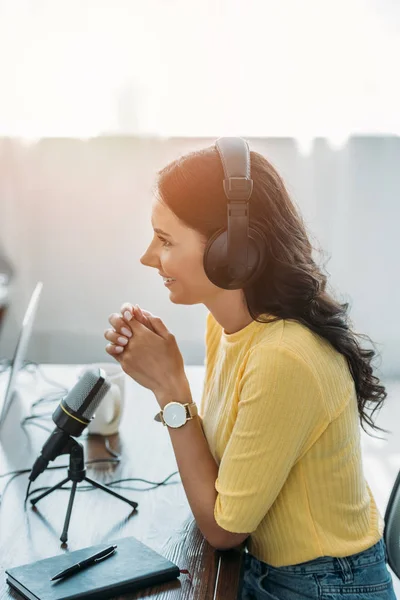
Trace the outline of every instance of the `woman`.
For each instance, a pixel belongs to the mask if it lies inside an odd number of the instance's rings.
[[[266,247],[265,265],[257,280],[241,289],[224,289],[213,284],[204,271],[203,257],[207,242],[216,231],[227,226],[227,202],[222,185],[224,171],[216,146],[212,146],[177,159],[159,172],[152,212],[153,240],[141,259],[142,264],[155,268],[165,280],[172,303],[190,305],[202,303],[208,308],[206,335],[206,373],[199,413],[176,428],[170,422],[168,428],[185,492],[197,523],[207,541],[220,551],[245,543],[244,568],[240,597],[244,600],[257,599],[282,600],[395,598],[383,537],[383,521],[362,470],[359,422],[376,427],[365,410],[366,402],[374,402],[379,409],[387,393],[373,373],[371,362],[375,352],[361,349],[350,327],[346,304],[339,304],[326,289],[327,278],[315,264],[306,229],[274,167],[257,152],[250,152],[253,190],[249,204],[249,222],[261,229]],[[105,331],[108,353],[120,362],[125,372],[153,392],[162,411],[171,402],[191,405],[192,398],[181,354],[173,336],[160,319],[127,303],[109,317],[112,328]]]

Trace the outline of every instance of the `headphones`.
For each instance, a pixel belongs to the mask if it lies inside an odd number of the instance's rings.
[[[249,202],[253,188],[253,183],[250,172],[250,152],[248,144],[245,140],[239,137],[219,137],[215,144],[220,156],[224,171],[223,189],[228,200],[227,209],[227,229],[220,229],[210,238],[204,251],[203,262],[205,273],[212,283],[224,289],[239,289],[249,285],[257,279],[265,267],[266,251],[266,243],[262,231],[256,226],[249,227]]]

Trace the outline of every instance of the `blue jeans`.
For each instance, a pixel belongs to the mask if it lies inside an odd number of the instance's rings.
[[[383,537],[377,543],[368,549],[353,555],[340,558],[325,556],[295,565],[275,567],[259,560],[249,553],[244,553],[243,575],[238,596],[238,600],[396,600],[391,575],[386,565],[387,559],[386,547]]]

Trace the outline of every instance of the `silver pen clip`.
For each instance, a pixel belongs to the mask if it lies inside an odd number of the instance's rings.
[[[115,553],[116,549],[114,547],[109,553],[102,557],[96,559],[95,558],[93,562],[97,562],[95,563],[102,561],[104,559],[105,559],[114,553]]]

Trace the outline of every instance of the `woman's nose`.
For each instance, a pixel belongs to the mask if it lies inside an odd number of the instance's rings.
[[[147,250],[140,258],[141,265],[142,264],[146,266],[155,267],[156,267],[158,263],[158,262],[155,256]]]

